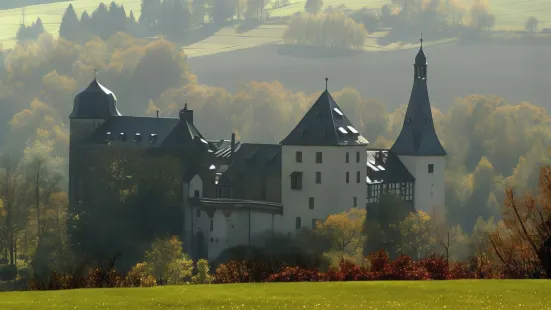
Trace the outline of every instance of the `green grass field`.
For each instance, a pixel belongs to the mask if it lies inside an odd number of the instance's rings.
[[[133,310],[144,309],[310,309],[441,309],[535,309],[540,310],[551,309],[551,281],[525,280],[518,281],[512,280],[479,280],[477,281],[460,281],[348,282],[316,283],[286,283],[180,286],[126,289],[100,289],[42,292],[22,292],[0,293],[0,309],[18,310],[23,309],[129,309]]]
[[[268,43],[275,43],[280,42],[285,26],[281,25],[265,25],[248,32],[239,34],[232,28],[224,28],[214,35],[200,42],[185,47],[190,56],[208,55],[225,51],[229,51],[252,47]],[[551,27],[551,2],[547,0],[489,0],[491,8],[496,17],[496,28],[515,29],[523,29],[525,20],[530,16],[536,16],[540,21],[540,28]],[[44,24],[47,31],[55,36],[58,32],[61,19],[69,2],[58,2],[58,3],[30,6],[26,7],[26,19],[28,24],[40,17]],[[6,49],[15,45],[15,35],[21,20],[21,9],[11,9],[9,10],[0,10],[0,41]],[[389,0],[324,0],[324,7],[344,5],[349,8],[355,9],[363,7],[378,8],[390,2]],[[288,16],[304,10],[305,0],[290,0],[292,4],[282,8],[272,9],[268,5],[267,10],[271,16]],[[75,0],[71,2],[79,15],[85,10],[92,12],[100,2],[110,3],[112,0]],[[125,6],[127,13],[131,8],[138,18],[140,11],[140,0],[117,0],[116,2]],[[373,47],[373,40],[368,40],[365,50],[376,50],[380,47]],[[397,45],[395,46],[387,46],[385,50],[392,50],[405,47]],[[474,0],[460,0],[468,7]]]

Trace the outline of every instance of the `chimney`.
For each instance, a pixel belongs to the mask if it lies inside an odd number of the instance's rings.
[[[231,141],[230,150],[231,150],[230,154],[230,158],[233,164],[233,160],[235,148],[235,133],[232,133],[231,137]]]
[[[187,108],[187,102],[184,107],[184,109],[180,110],[179,115],[180,120],[184,120],[190,123],[193,123],[193,110]]]
[[[159,118],[159,110],[156,110],[156,117]]]

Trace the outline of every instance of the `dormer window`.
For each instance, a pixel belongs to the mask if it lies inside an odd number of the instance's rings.
[[[119,137],[119,141],[125,141],[125,133],[123,133],[121,132]]]
[[[140,142],[141,140],[141,135],[140,133],[136,133],[135,136],[135,142]]]
[[[149,137],[149,143],[155,143],[157,136],[157,134],[150,134]]]

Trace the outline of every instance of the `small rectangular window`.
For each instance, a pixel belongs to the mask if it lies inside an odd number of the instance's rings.
[[[359,183],[360,183],[361,179],[361,175],[360,171],[357,171],[356,176],[356,182]]]
[[[346,163],[349,163],[349,152],[346,152]]]
[[[346,172],[346,183],[349,183],[349,172]]]
[[[429,164],[428,167],[428,173],[432,174],[434,171],[434,166],[433,164]]]
[[[322,162],[322,152],[316,152],[316,162],[317,164],[321,164]]]
[[[360,151],[356,152],[356,163],[359,163],[360,161],[360,152],[358,152]]]
[[[356,208],[357,206],[357,197],[353,197],[353,207]]]
[[[315,180],[316,184],[321,184],[321,172],[316,172],[315,176]]]
[[[194,193],[194,198],[199,198],[200,196],[200,191],[199,190],[195,190]]]
[[[300,217],[296,217],[296,228],[297,230],[301,228],[301,219]]]
[[[302,153],[301,151],[297,151],[296,154],[296,162],[298,163],[302,163]]]
[[[299,190],[302,189],[302,172],[293,172],[291,175],[291,189]]]
[[[213,223],[213,219],[210,219],[210,231],[212,232],[214,227]]]
[[[314,197],[309,197],[309,209],[314,209]]]

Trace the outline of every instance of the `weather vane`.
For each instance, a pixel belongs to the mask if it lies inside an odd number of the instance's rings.
[[[423,33],[421,33],[420,41],[421,43],[421,47],[422,47],[424,39],[423,41]]]
[[[325,80],[326,84],[326,91],[328,88],[328,79],[326,76]]]

